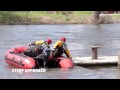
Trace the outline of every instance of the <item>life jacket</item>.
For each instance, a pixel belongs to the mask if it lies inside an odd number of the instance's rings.
[[[48,47],[49,48],[50,47],[46,42],[45,40],[42,44],[38,44],[34,46],[34,48],[38,54],[41,54],[42,53],[44,48]]]
[[[35,44],[36,45],[40,45],[46,42],[42,40],[38,40],[40,41],[36,41]]]
[[[33,42],[29,45],[31,46],[36,45],[42,45],[42,44],[46,42],[42,40],[41,40]]]
[[[33,57],[35,57],[43,52],[43,49],[47,47],[51,47],[46,43],[46,41],[43,42],[43,40],[41,44],[39,43],[40,44],[36,43],[38,45],[34,45],[30,46],[30,47],[26,52],[25,50],[26,55]]]

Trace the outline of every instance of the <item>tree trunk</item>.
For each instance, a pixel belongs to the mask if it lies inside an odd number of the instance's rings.
[[[94,12],[93,16],[96,23],[99,23],[99,20],[100,16],[99,18],[100,11],[94,11]]]
[[[26,25],[28,25],[28,12],[30,11],[26,11]]]
[[[98,21],[99,19],[99,17],[100,11],[94,11],[94,19]]]

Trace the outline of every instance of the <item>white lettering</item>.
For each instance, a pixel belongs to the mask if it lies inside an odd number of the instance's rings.
[[[22,73],[25,72],[35,72],[33,73],[40,72],[46,72],[46,69],[42,68],[40,69],[12,69],[12,72]]]
[[[21,73],[25,70],[23,69],[12,69],[12,72],[16,72]]]

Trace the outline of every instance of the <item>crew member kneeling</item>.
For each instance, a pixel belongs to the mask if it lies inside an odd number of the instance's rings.
[[[69,51],[65,42],[66,42],[66,38],[65,37],[61,37],[59,41],[57,41],[54,45],[54,56],[55,58],[60,57],[65,53],[68,58],[71,59],[71,56]]]
[[[24,55],[35,58],[37,62],[38,66],[39,65],[38,60],[40,60],[38,59],[43,60],[44,69],[45,68],[49,67],[48,66],[48,60],[50,56],[50,46],[48,45],[52,44],[52,40],[51,39],[47,39],[46,41],[41,40],[38,42],[37,40],[36,42],[31,44],[30,46],[32,46],[30,48],[23,52]]]

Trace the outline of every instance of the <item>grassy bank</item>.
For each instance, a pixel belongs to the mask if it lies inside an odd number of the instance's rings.
[[[73,14],[64,14],[67,12],[58,13],[58,12],[54,14],[48,14],[44,11],[34,11],[30,12],[20,11],[22,12],[18,11],[20,12],[16,11],[18,12],[12,11],[7,12],[2,11],[1,13],[0,11],[0,24],[82,24],[93,23],[91,22],[92,20],[92,16],[93,12],[91,11],[75,11],[71,13]],[[102,23],[106,23],[117,22],[115,21],[119,22],[120,18],[120,15],[101,15],[100,18],[100,22]]]

